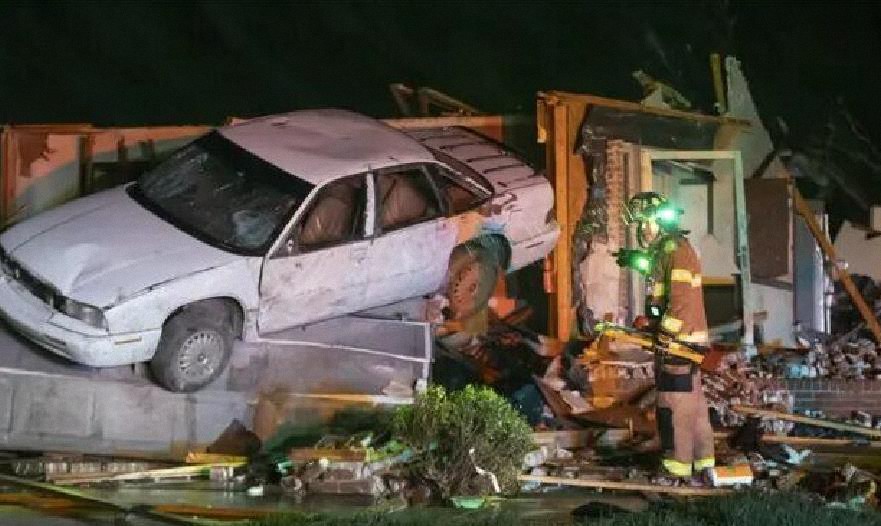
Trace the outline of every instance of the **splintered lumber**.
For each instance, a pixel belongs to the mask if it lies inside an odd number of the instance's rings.
[[[533,442],[539,446],[545,445],[554,446],[565,449],[576,449],[588,446],[595,434],[594,430],[584,429],[578,430],[544,431],[532,433]]]
[[[742,414],[788,421],[810,425],[869,436],[881,438],[881,430],[873,428],[869,428],[856,425],[837,422],[776,411],[744,406],[732,406],[731,409]]]
[[[881,441],[865,441],[846,438],[798,437],[800,436],[785,436],[770,434],[763,434],[760,439],[763,442],[771,444],[785,444],[793,446],[832,447],[848,447],[867,448],[874,449],[881,448]],[[730,438],[734,432],[723,431],[714,433],[716,439],[723,440]]]
[[[240,462],[242,463],[247,462],[248,458],[244,456],[198,452],[188,452],[185,461],[188,464],[212,464],[234,462],[232,463]]]
[[[157,520],[166,524],[181,525],[199,525],[204,523],[153,510],[148,506],[118,504],[112,501],[87,495],[73,489],[56,486],[52,484],[32,481],[13,476],[0,474],[0,483],[42,493],[46,493],[68,499],[68,500],[102,509],[108,509],[127,514],[131,514]]]
[[[62,473],[54,474],[49,477],[53,483],[61,485],[106,482],[114,482],[148,480],[163,480],[207,476],[211,468],[220,467],[242,467],[246,462],[227,462],[193,465],[125,473],[108,473],[104,472],[92,473]]]
[[[289,451],[288,456],[289,460],[296,462],[304,462],[317,461],[324,458],[330,461],[351,462],[368,462],[370,459],[370,453],[366,448],[352,449],[330,448],[294,448]]]
[[[720,496],[730,494],[734,490],[711,488],[701,488],[677,486],[665,486],[654,484],[600,480],[593,480],[531,475],[519,475],[518,480],[522,482],[536,482],[544,484],[550,484],[601,489],[630,491],[687,496]]]
[[[824,254],[835,269],[838,277],[872,333],[877,343],[881,344],[881,325],[855,285],[848,271],[839,264],[834,247],[817,221],[813,211],[803,198],[795,185],[794,179],[790,175],[790,182],[789,186],[795,209],[803,218],[810,231],[820,246]]]

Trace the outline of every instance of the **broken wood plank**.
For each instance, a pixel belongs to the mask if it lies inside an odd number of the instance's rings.
[[[881,430],[872,428],[868,428],[856,425],[837,422],[776,411],[744,406],[731,406],[731,410],[743,414],[768,418],[783,420],[810,425],[870,436],[878,438],[881,438]]]
[[[127,514],[131,514],[157,520],[167,524],[192,526],[193,525],[199,526],[205,523],[153,510],[148,506],[138,505],[128,505],[118,504],[112,501],[91,496],[70,488],[66,488],[47,483],[36,482],[12,476],[0,474],[0,483],[6,484],[17,487],[60,496],[69,500],[102,509],[108,509]]]
[[[370,455],[368,449],[317,448],[294,448],[289,451],[288,457],[291,461],[298,462],[306,462],[317,461],[323,458],[330,461],[353,462],[366,462],[370,460]]]
[[[824,254],[835,269],[838,277],[865,321],[867,326],[872,333],[877,343],[881,344],[881,325],[855,285],[848,271],[839,264],[834,248],[826,234],[821,228],[817,221],[813,211],[801,195],[796,186],[793,178],[790,173],[789,178],[790,184],[789,186],[795,209],[803,218],[810,231],[820,246]]]
[[[243,463],[248,461],[247,457],[243,456],[211,453],[195,452],[188,452],[185,461],[188,464],[205,464],[228,463]]]
[[[763,442],[771,444],[785,444],[795,446],[809,446],[848,447],[867,448],[874,449],[881,448],[881,441],[863,441],[845,438],[797,437],[799,436],[785,436],[770,434],[765,434],[759,439]],[[734,433],[730,431],[714,432],[715,439],[724,440],[730,438]]]
[[[585,447],[589,445],[595,434],[593,430],[582,429],[578,430],[568,430],[554,431],[532,432],[533,442],[539,446],[545,445],[554,446],[565,449],[575,449]]]
[[[536,482],[544,484],[551,484],[601,489],[630,491],[687,496],[719,496],[731,494],[734,490],[711,488],[702,488],[675,486],[664,486],[655,484],[599,480],[572,479],[568,478],[530,475],[519,475],[518,480],[522,482]]]
[[[114,482],[148,480],[163,480],[179,478],[186,478],[208,476],[211,468],[218,467],[239,467],[244,466],[246,462],[223,462],[219,463],[193,465],[125,473],[108,473],[104,472],[90,473],[57,473],[46,477],[57,485],[106,482]]]

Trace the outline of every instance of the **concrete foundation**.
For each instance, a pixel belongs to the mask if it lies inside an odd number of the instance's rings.
[[[316,424],[330,417],[336,410],[353,405],[392,405],[410,402],[415,384],[428,380],[431,356],[431,325],[420,321],[404,321],[418,317],[420,302],[408,302],[358,315],[344,317],[270,335],[254,345],[238,342],[226,372],[204,390],[190,394],[170,393],[150,382],[144,366],[95,369],[68,362],[32,345],[0,324],[0,449],[124,455],[152,458],[183,458],[187,452],[205,450],[235,418],[252,428],[259,412],[262,438],[267,438],[280,422]]]

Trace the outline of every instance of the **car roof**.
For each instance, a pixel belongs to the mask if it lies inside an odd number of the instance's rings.
[[[241,123],[220,128],[218,132],[231,141],[266,161],[316,186],[340,177],[401,164],[434,161],[433,155],[415,139],[375,119],[351,111],[336,109],[303,110],[251,119]]]

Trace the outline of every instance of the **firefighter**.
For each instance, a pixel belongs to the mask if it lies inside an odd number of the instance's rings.
[[[646,310],[650,330],[655,334],[657,404],[656,409],[656,421],[663,455],[662,468],[669,475],[684,478],[702,474],[715,465],[713,435],[706,401],[701,386],[701,372],[695,363],[666,353],[674,340],[704,346],[708,345],[708,334],[702,289],[700,260],[678,224],[681,211],[671,206],[665,197],[653,192],[641,192],[629,200],[625,216],[626,223],[636,223],[636,238],[649,263],[640,268],[647,278],[648,291]]]

